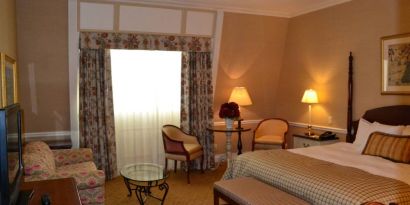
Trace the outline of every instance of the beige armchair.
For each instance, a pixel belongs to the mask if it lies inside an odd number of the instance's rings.
[[[189,169],[191,161],[201,157],[201,170],[203,173],[203,162],[204,158],[203,153],[203,148],[200,144],[196,136],[190,135],[184,132],[179,128],[173,125],[164,125],[162,129],[163,142],[164,146],[165,154],[165,169],[167,169],[168,163],[168,159],[174,160],[174,170],[176,173],[177,161],[183,161],[187,163],[187,179],[188,185],[190,182],[190,173]]]
[[[254,152],[255,148],[263,147],[270,147],[273,145],[280,145],[284,150],[286,147],[286,136],[288,129],[288,123],[286,120],[278,118],[268,118],[270,119],[265,119],[260,122],[259,123],[254,132],[252,144],[252,152],[253,150]]]

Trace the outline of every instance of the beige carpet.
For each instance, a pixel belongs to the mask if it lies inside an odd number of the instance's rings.
[[[227,166],[222,165],[213,171],[205,171],[203,174],[199,171],[191,171],[191,184],[187,184],[185,172],[179,170],[175,173],[170,170],[170,177],[166,180],[169,186],[169,190],[164,204],[169,205],[213,205],[213,182],[220,180]],[[138,204],[134,191],[131,197],[127,197],[128,192],[126,188],[122,177],[118,177],[110,181],[106,182],[106,205],[134,205]],[[152,191],[156,194],[161,194],[156,186]],[[150,200],[148,204],[160,204],[153,200]]]

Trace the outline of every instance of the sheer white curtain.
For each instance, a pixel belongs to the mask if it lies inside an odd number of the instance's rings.
[[[116,136],[117,154],[117,162],[119,171],[125,165],[132,163],[149,162],[153,163],[164,164],[164,149],[162,140],[161,129],[162,125],[167,124],[173,124],[179,126],[180,122],[181,71],[181,52],[165,51],[123,50],[111,50],[112,77]]]

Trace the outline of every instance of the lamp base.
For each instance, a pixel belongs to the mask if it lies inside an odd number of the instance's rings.
[[[306,132],[305,135],[308,136],[312,136],[316,134],[313,132]]]
[[[309,125],[308,125],[307,129],[308,127],[308,132],[305,133],[306,136],[312,136],[316,134],[312,131],[312,127],[313,126]]]
[[[242,129],[241,122],[244,120],[241,118],[236,121],[238,121],[237,126],[236,130],[237,129],[239,130]]]

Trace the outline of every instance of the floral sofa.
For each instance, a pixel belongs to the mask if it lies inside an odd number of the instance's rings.
[[[41,141],[36,141],[25,144],[23,152],[23,158],[25,177],[25,181],[36,181],[49,179],[53,179],[73,177],[76,182],[80,198],[83,205],[100,205],[104,204],[104,191],[105,175],[102,170],[97,170],[96,166],[93,161],[93,157],[91,149],[84,148],[78,149],[69,149],[51,150],[47,144]]]

